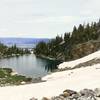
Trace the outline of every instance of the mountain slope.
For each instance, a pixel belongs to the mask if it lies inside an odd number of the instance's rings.
[[[99,59],[98,58],[100,59],[100,51],[98,51],[96,52],[82,58],[72,61],[66,62],[64,62],[59,65],[59,69],[63,68],[67,68],[65,67],[70,68],[74,68],[76,65],[87,62],[88,61],[95,59]]]
[[[87,23],[86,25],[84,24],[78,24],[80,25],[76,27],[76,26],[73,27],[73,31],[71,32],[64,33],[64,36],[60,36],[58,35],[53,39],[48,42],[50,43],[41,43],[41,42],[37,44],[35,50],[34,48],[35,52],[33,52],[37,55],[41,56],[41,55],[57,59],[58,60],[64,61],[68,61],[78,59],[85,56],[97,51],[98,50],[100,50],[100,20],[97,22]],[[44,50],[41,49],[43,48]]]

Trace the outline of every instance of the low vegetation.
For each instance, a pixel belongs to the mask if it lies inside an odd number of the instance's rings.
[[[12,69],[8,68],[0,68],[0,86],[14,85],[19,85],[24,83],[28,83],[32,81],[32,79],[31,78],[27,78],[24,76],[16,74],[12,75],[13,72]]]

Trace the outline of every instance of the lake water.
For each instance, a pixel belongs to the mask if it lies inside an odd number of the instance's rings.
[[[29,54],[31,55],[25,55],[17,57],[8,58],[2,59],[0,61],[0,66],[2,67],[11,68],[15,70],[17,72],[19,73],[17,74],[25,75],[25,76],[34,78],[41,77],[46,75],[50,72],[52,72],[55,68],[56,70],[57,66],[59,63],[58,61],[54,61],[40,58],[37,57],[33,54]]]

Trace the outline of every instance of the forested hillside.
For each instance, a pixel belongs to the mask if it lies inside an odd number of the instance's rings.
[[[25,54],[29,54],[31,52],[29,51],[27,50],[29,49],[22,50],[24,49],[17,48],[16,45],[12,46],[13,47],[8,47],[1,43],[0,44],[0,58],[10,57],[13,56],[17,56]]]
[[[100,48],[100,20],[97,22],[92,22],[91,24],[89,23],[85,25],[86,24],[80,24],[77,28],[75,25],[72,32],[65,33],[64,36],[65,37],[57,35],[56,38],[55,38],[51,40],[47,43],[43,42],[38,43],[34,51],[35,54],[39,56],[44,56],[58,59],[59,60],[65,61],[79,58],[87,55],[96,51]]]

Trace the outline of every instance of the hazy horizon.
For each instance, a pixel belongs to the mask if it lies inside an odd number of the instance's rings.
[[[6,39],[13,38],[11,39],[17,38],[22,39],[20,38],[25,39],[52,39],[54,37],[15,37],[17,36],[13,37],[8,37],[4,36],[6,37],[0,37],[0,40],[2,38],[6,38],[4,39],[8,38]]]
[[[1,0],[0,3],[0,37],[8,37],[29,38],[52,38],[56,36],[58,34],[63,34],[66,32],[71,32],[73,28],[74,25],[78,26],[77,25],[85,23],[99,20],[100,12],[99,14],[100,8],[99,3],[100,5],[100,0],[79,0],[75,1],[71,0],[33,0]]]

